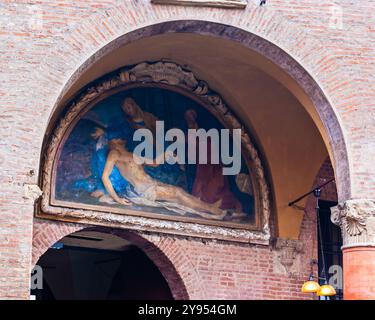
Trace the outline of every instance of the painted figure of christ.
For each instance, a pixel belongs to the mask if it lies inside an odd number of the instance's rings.
[[[118,203],[125,205],[129,205],[133,204],[129,200],[119,197],[113,187],[109,177],[115,165],[123,177],[131,184],[138,195],[145,198],[150,201],[162,201],[179,204],[194,210],[194,212],[202,217],[209,219],[216,219],[221,220],[227,212],[219,208],[220,203],[216,204],[209,204],[190,194],[181,188],[158,181],[147,174],[144,169],[144,166],[158,166],[158,158],[151,164],[137,164],[143,161],[135,161],[138,156],[128,151],[126,147],[126,140],[122,138],[116,138],[109,141],[109,151],[102,177],[103,183],[109,195]],[[169,156],[173,156],[173,154],[167,154],[168,150],[165,154],[161,154],[160,157]]]

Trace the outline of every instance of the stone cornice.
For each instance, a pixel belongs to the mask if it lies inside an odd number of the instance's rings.
[[[179,5],[186,6],[197,6],[216,7],[220,8],[239,9],[245,9],[247,4],[247,0],[152,0],[150,1],[154,4]]]

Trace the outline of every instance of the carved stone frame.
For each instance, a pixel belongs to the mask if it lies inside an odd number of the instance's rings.
[[[192,72],[172,62],[145,62],[132,66],[123,68],[117,71],[88,87],[69,105],[65,114],[56,127],[47,145],[42,173],[42,188],[43,194],[37,212],[36,217],[113,227],[191,236],[241,242],[248,242],[262,244],[269,244],[270,234],[269,220],[271,208],[269,196],[269,189],[261,159],[248,134],[246,129],[232,113],[219,95],[209,89],[207,83],[196,78]],[[57,161],[64,144],[71,131],[79,120],[81,115],[102,100],[115,93],[135,87],[150,87],[150,85],[178,92],[194,100],[209,111],[222,123],[225,128],[234,129],[241,128],[242,153],[252,176],[255,204],[256,224],[248,225],[222,221],[214,221],[178,216],[169,216],[158,213],[142,212],[129,209],[121,209],[96,205],[79,204],[55,199],[55,180]]]

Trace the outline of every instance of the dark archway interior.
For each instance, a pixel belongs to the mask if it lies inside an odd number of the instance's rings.
[[[113,236],[100,233],[84,232],[78,232],[62,239],[48,250],[39,260],[37,264],[43,268],[43,289],[34,289],[31,293],[38,300],[64,300],[68,299],[81,300],[172,300],[173,296],[165,279],[156,266],[143,251],[128,241]]]

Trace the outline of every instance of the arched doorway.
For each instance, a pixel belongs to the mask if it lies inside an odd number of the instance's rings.
[[[167,300],[187,298],[186,291],[182,282],[168,259],[153,245],[138,235],[121,230],[105,228],[85,228],[68,234],[49,247],[39,258],[36,263],[43,271],[43,288],[37,288],[30,291],[36,300],[120,300]]]

